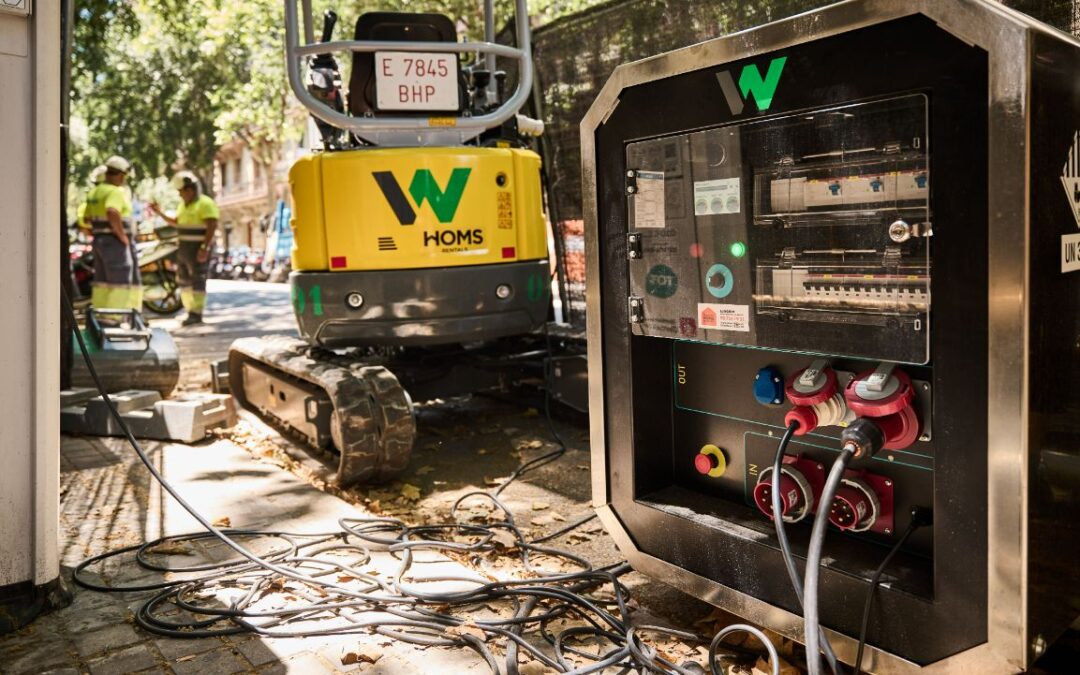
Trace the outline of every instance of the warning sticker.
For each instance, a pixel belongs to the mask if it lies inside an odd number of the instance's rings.
[[[1080,229],[1080,130],[1074,133],[1073,143],[1068,153],[1062,172],[1061,179],[1065,194],[1078,227]],[[1062,235],[1061,264],[1061,273],[1080,271],[1080,234]]]
[[[697,322],[699,328],[704,329],[745,332],[749,332],[749,305],[743,305],[704,303],[698,303]]]
[[[1065,193],[1078,227],[1080,227],[1080,130],[1074,134],[1074,141],[1067,156],[1067,160],[1063,168],[1061,179]]]
[[[664,172],[638,171],[636,175],[636,191],[632,197],[634,204],[634,226],[639,229],[646,228],[664,228],[666,224],[665,219],[665,197]]]
[[[497,227],[500,229],[513,229],[513,220],[512,197],[509,192],[499,192],[497,195]]]
[[[722,179],[694,182],[694,194],[695,216],[728,214],[738,214],[741,210],[741,179],[736,177]]]

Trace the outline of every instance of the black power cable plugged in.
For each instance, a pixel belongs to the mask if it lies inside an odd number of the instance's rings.
[[[771,505],[776,533],[785,566],[794,591],[800,607],[804,607],[804,599],[803,588],[794,557],[791,551],[782,515],[781,492],[782,463],[787,448],[794,433],[799,427],[798,422],[794,421],[788,427],[778,446],[772,468],[771,480],[772,484],[771,495]],[[822,632],[820,639],[826,660],[833,675],[841,675],[841,671],[831,644]]]
[[[918,506],[913,506],[910,515],[911,519],[907,527],[876,570],[871,580],[864,604],[864,608],[855,663],[854,675],[861,675],[862,659],[867,640],[869,620],[875,594],[885,570],[896,554],[900,551],[917,529],[933,524],[932,512],[929,508]]]

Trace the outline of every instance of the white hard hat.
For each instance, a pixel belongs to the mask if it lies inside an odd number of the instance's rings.
[[[104,166],[108,169],[126,174],[131,172],[131,165],[129,161],[124,158],[116,155],[110,157],[105,161]]]
[[[89,181],[95,185],[102,183],[108,168],[104,165],[98,165],[89,173]]]
[[[172,184],[175,189],[183,189],[187,187],[194,187],[197,192],[199,191],[200,187],[199,181],[195,174],[189,171],[180,171],[174,175],[171,181]]]

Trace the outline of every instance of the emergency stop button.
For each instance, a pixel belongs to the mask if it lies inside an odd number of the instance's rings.
[[[715,478],[723,475],[727,468],[726,458],[722,450],[716,446],[711,444],[705,444],[694,458],[694,464],[695,468],[700,474]]]

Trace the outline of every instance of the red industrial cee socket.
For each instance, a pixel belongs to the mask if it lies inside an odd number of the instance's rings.
[[[881,430],[885,438],[883,449],[901,450],[915,443],[920,433],[920,420],[913,406],[914,392],[909,376],[902,370],[893,368],[888,364],[883,364],[876,369],[862,372],[848,384],[844,391],[844,397],[849,408],[858,415],[872,420]]]
[[[780,494],[782,514],[784,522],[798,522],[814,511],[823,488],[825,480],[825,468],[823,464],[812,459],[799,456],[785,455],[781,469]],[[760,473],[752,494],[755,504],[763,514],[772,518],[772,466],[768,466]]]
[[[894,534],[894,501],[892,480],[887,478],[866,472],[847,471],[830,507],[829,516],[830,523],[842,530],[854,532],[871,532],[888,535]]]
[[[844,475],[843,482],[830,506],[829,521],[841,530],[892,535],[894,530],[894,492],[892,479],[864,471],[848,470]],[[784,522],[792,523],[801,521],[821,507],[819,502],[826,476],[826,465],[809,457],[785,455],[783,460],[781,482],[781,504]],[[755,505],[765,515],[772,519],[772,467],[768,466],[760,473],[752,494]]]

